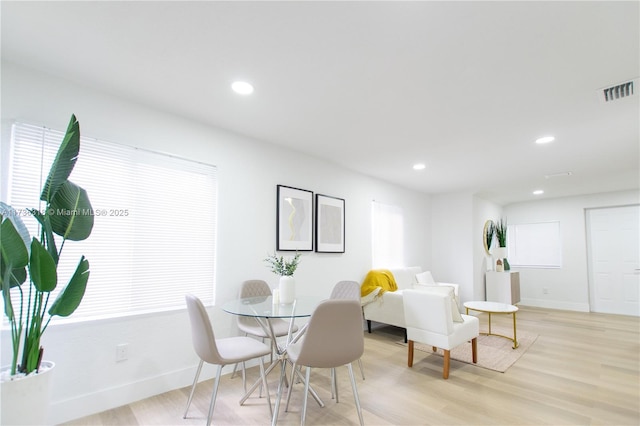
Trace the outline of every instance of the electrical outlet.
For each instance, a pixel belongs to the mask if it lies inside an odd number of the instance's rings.
[[[549,290],[547,287],[544,287],[543,290],[543,294],[548,294]]]
[[[128,344],[120,344],[116,346],[116,362],[119,362],[124,361],[128,359]]]

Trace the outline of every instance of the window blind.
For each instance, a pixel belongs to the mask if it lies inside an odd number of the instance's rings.
[[[548,222],[544,223],[538,223],[516,224],[508,226],[508,260],[511,266],[522,267],[545,268],[558,268],[562,266],[560,226],[560,222]]]
[[[80,156],[69,179],[86,189],[95,212],[94,228],[89,238],[83,241],[65,241],[59,266],[58,287],[51,297],[50,304],[69,279],[83,253],[90,263],[90,276],[84,299],[72,318],[110,317],[180,308],[184,307],[184,293],[194,293],[207,305],[214,304],[215,281],[217,194],[216,167],[163,154],[89,138],[81,137]],[[45,208],[39,199],[42,186],[63,137],[63,132],[16,122],[12,128],[12,145],[8,202],[18,213],[30,208]],[[37,221],[29,215],[22,215],[32,237],[39,234]]]

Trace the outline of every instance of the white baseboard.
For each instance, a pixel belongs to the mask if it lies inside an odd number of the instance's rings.
[[[106,389],[61,401],[52,401],[48,414],[49,424],[59,424],[102,412],[160,394],[191,385],[196,371],[197,366],[193,366],[136,382],[132,382],[122,386]],[[215,377],[216,366],[204,366],[198,381],[208,380]],[[233,364],[223,367],[223,375],[233,372]],[[247,363],[247,368],[254,364]]]
[[[545,300],[535,299],[528,299],[522,298],[518,305],[535,307],[544,308],[573,311],[584,312],[589,312],[590,310],[589,304],[587,303],[566,302]]]

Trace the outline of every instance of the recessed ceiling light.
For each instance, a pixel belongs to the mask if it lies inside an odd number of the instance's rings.
[[[568,172],[560,172],[547,175],[545,175],[545,178],[548,179],[572,176],[573,173],[570,171],[566,171]]]
[[[254,92],[254,87],[249,83],[242,81],[234,81],[231,86],[234,91],[239,94],[244,95],[248,95]]]
[[[424,170],[426,167],[426,165],[422,163],[418,163],[418,164],[413,165],[413,169],[416,170]]]
[[[533,191],[533,194],[536,195],[540,195],[544,193],[544,191],[542,190],[537,190]]]
[[[554,141],[555,139],[555,137],[551,136],[545,136],[536,140],[536,143],[539,144],[546,144]]]

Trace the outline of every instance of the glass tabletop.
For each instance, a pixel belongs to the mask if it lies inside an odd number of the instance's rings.
[[[255,297],[238,299],[227,302],[221,308],[226,312],[236,315],[267,318],[288,318],[309,317],[322,300],[316,297],[297,297],[293,303],[289,304],[272,304],[272,296]]]

